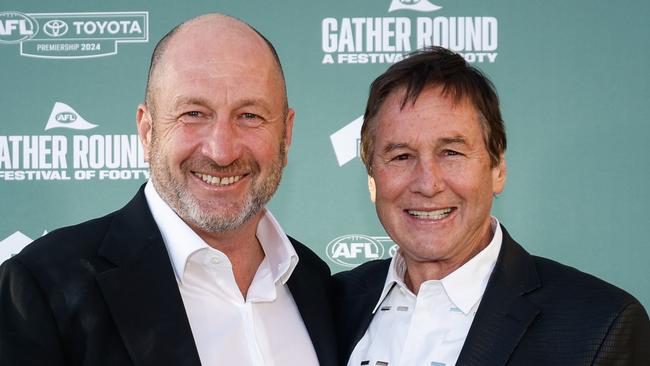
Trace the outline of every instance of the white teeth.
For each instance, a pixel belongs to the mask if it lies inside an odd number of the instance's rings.
[[[439,220],[444,218],[447,217],[452,210],[451,208],[445,208],[447,209],[443,209],[434,211],[426,211],[408,210],[408,213],[413,216],[420,218],[427,219]]]
[[[228,177],[224,177],[220,178],[215,176],[211,176],[206,174],[193,173],[198,177],[205,182],[212,185],[221,186],[225,186],[233,184],[239,181],[242,177],[241,175]]]

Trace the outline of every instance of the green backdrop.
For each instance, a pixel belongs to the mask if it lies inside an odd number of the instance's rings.
[[[362,114],[369,83],[403,52],[416,48],[424,39],[455,48],[491,77],[500,93],[509,141],[506,192],[497,199],[493,211],[513,236],[532,253],[549,257],[596,275],[629,291],[650,307],[649,245],[650,167],[650,74],[646,65],[650,55],[650,2],[457,0],[259,1],[75,1],[57,2],[3,0],[0,10],[0,80],[2,87],[0,126],[0,260],[4,260],[31,240],[58,227],[77,223],[121,207],[145,180],[146,172],[132,138],[136,105],[142,100],[149,57],[157,39],[179,22],[205,12],[219,11],[244,19],[265,34],[276,45],[286,72],[290,104],[298,111],[288,165],[280,189],[269,206],[289,234],[306,243],[338,272],[375,256],[389,257],[393,243],[387,239],[368,197],[365,172],[358,158],[355,121]]]

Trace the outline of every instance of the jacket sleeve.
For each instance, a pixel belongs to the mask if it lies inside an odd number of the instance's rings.
[[[650,365],[650,321],[646,312],[641,304],[637,302],[633,302],[625,307],[616,318],[612,324],[603,342],[600,346],[593,364],[601,366],[609,365],[624,366]]]
[[[57,366],[65,364],[60,338],[54,315],[42,290],[34,277],[27,268],[15,259],[11,259],[0,265],[0,365],[7,366],[17,366],[46,365]]]

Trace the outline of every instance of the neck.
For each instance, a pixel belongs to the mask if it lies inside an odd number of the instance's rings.
[[[260,213],[235,230],[224,232],[207,232],[195,227],[191,226],[194,231],[211,247],[220,251],[226,255],[231,263],[234,277],[237,285],[244,299],[260,264],[265,256],[264,252],[259,241],[256,236],[257,226],[263,213]]]
[[[407,268],[403,278],[406,285],[413,293],[417,295],[421,284],[430,280],[441,280],[458,269],[474,257],[489,245],[493,234],[489,220],[485,229],[481,231],[483,235],[467,242],[471,243],[449,257],[451,258],[444,258],[432,260],[425,259],[423,260],[415,257],[406,252],[403,252],[405,263]]]

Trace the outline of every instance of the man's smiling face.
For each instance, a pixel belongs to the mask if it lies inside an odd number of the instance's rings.
[[[380,220],[391,237],[400,247],[407,262],[436,262],[453,271],[472,257],[488,244],[491,236],[490,215],[493,196],[503,190],[505,179],[505,163],[503,159],[493,168],[485,143],[478,112],[466,99],[455,103],[451,96],[442,95],[440,87],[430,87],[423,90],[413,105],[410,101],[401,109],[405,89],[398,89],[387,97],[375,118],[376,127],[372,157],[372,177],[376,190],[376,208]]]
[[[282,77],[278,66],[264,41],[246,26],[234,23],[227,29],[212,29],[213,25],[197,22],[181,30],[170,40],[155,76],[153,105],[142,111],[144,123],[140,133],[148,153],[153,180],[158,192],[182,219],[195,229],[207,232],[222,232],[236,229],[256,215],[277,189],[286,159],[286,150],[290,142],[293,117],[293,111],[287,109]]]

